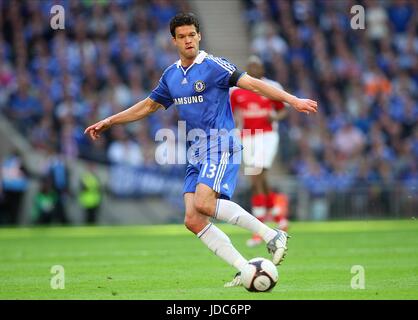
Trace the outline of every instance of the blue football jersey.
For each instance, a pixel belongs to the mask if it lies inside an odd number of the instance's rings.
[[[199,129],[206,134],[207,142],[216,140],[219,148],[227,144],[230,153],[243,148],[234,134],[225,134],[225,132],[231,132],[235,127],[232,110],[230,104],[229,88],[235,85],[238,80],[244,73],[240,71],[232,64],[223,58],[215,57],[209,54],[204,51],[200,51],[193,64],[186,69],[182,67],[180,60],[167,68],[164,72],[157,86],[148,97],[162,105],[167,109],[174,104],[178,110],[180,120],[186,122],[186,134],[195,129]],[[188,142],[188,147],[195,144],[199,144],[199,139]],[[228,139],[228,143],[224,145],[225,139]]]

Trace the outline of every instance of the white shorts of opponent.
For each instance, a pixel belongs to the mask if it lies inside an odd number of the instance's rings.
[[[249,135],[242,137],[243,151],[243,159],[245,166],[250,167],[267,169],[271,168],[272,164],[277,153],[279,141],[279,134],[275,131],[271,131],[269,132],[265,132],[261,134]]]

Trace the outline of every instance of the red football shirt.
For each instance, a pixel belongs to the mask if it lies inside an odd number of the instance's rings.
[[[231,91],[231,106],[234,113],[238,110],[240,111],[243,119],[243,129],[250,129],[251,134],[255,134],[255,129],[263,129],[265,133],[273,130],[272,124],[269,120],[269,115],[272,110],[280,110],[284,108],[284,104],[278,101],[274,101],[248,90],[238,88]]]

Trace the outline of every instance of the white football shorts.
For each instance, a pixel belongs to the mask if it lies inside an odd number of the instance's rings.
[[[261,134],[249,135],[243,137],[242,139],[243,149],[243,160],[245,165],[249,167],[269,169],[271,167],[278,150],[279,138],[278,132],[274,131],[266,132]]]

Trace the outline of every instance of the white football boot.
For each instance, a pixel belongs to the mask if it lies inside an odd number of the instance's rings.
[[[268,252],[272,254],[272,262],[276,265],[280,265],[281,263],[284,259],[287,253],[287,242],[290,237],[287,233],[281,230],[275,229],[277,231],[277,235],[271,240],[267,243],[267,248]]]
[[[235,287],[242,286],[241,276],[241,272],[238,272],[234,277],[232,281],[225,283],[224,286],[225,288],[230,287]]]

